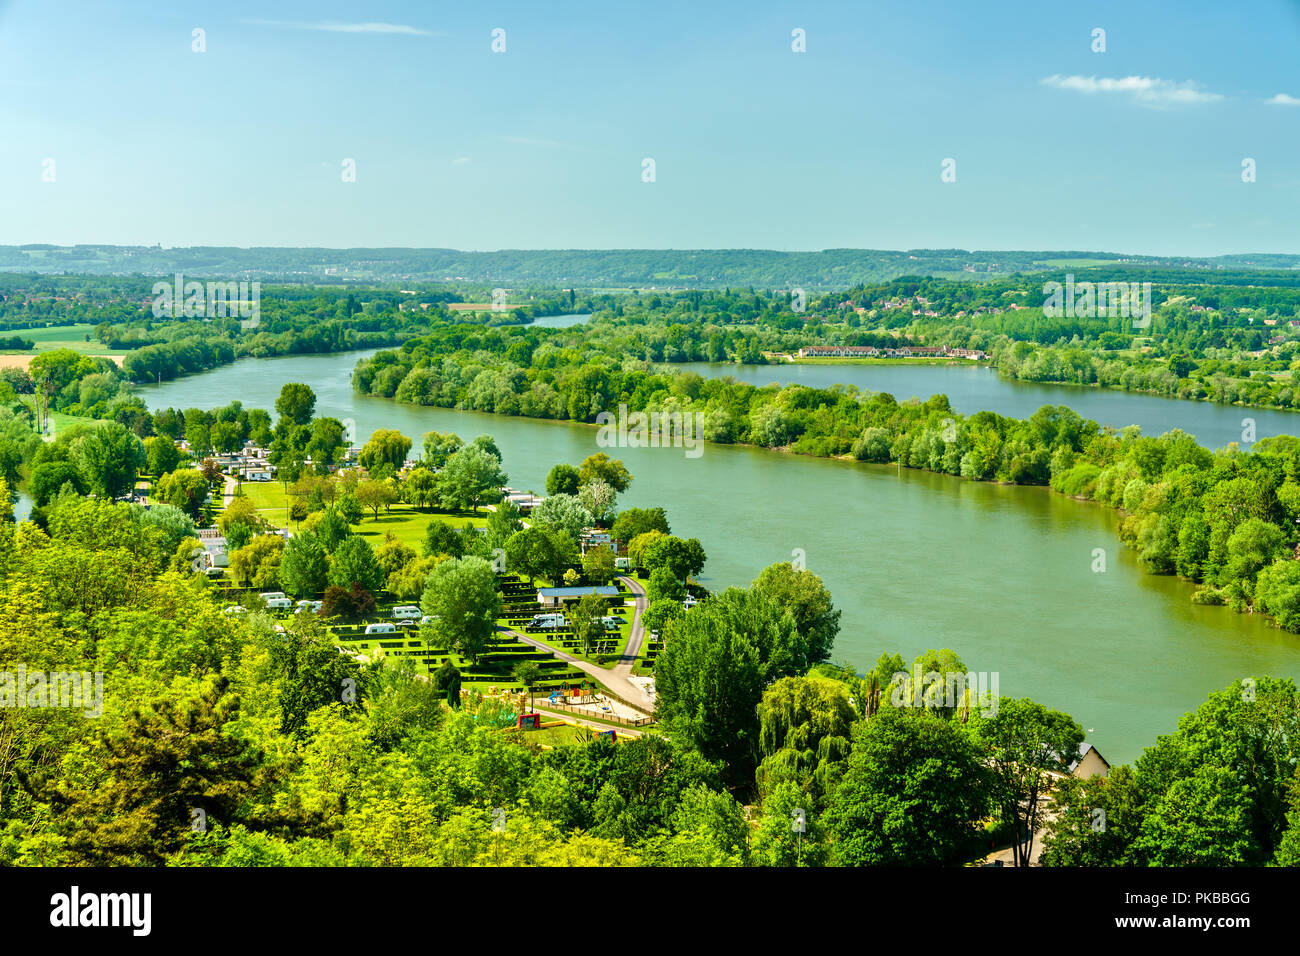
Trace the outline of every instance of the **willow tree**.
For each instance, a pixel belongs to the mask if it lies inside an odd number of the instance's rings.
[[[781,782],[793,782],[820,802],[836,783],[850,749],[851,728],[857,716],[845,685],[829,677],[785,677],[768,688],[758,706],[760,763],[757,772],[757,781],[762,794],[770,794]]]

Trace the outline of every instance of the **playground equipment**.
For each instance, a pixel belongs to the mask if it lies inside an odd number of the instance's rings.
[[[518,730],[536,730],[541,729],[541,716],[538,712],[519,714],[516,725]]]

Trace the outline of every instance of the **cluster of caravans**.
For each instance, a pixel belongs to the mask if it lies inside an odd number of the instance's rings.
[[[365,634],[381,634],[396,633],[398,627],[415,627],[431,622],[435,617],[423,614],[419,606],[409,605],[400,605],[392,608],[391,615],[395,622],[379,622],[368,624],[365,629]],[[258,594],[267,609],[281,611],[294,610],[295,614],[318,613],[322,610],[323,602],[318,600],[300,600],[295,602],[281,591],[269,591]],[[247,608],[241,605],[235,605],[225,608],[223,614],[239,614],[247,612]]]
[[[424,615],[418,606],[410,605],[400,605],[394,607],[390,613],[395,622],[377,622],[366,625],[365,634],[387,634],[396,633],[399,627],[418,627],[435,620],[436,616]]]
[[[553,613],[545,613],[534,615],[531,620],[532,627],[544,630],[558,630],[568,627],[570,623],[563,613],[557,612]],[[599,618],[607,631],[617,631],[621,625],[620,619],[615,616],[609,615]]]
[[[273,481],[275,476],[275,467],[269,463],[266,450],[247,441],[241,453],[220,453],[210,456],[225,474],[252,482]],[[183,450],[189,450],[188,442],[182,441],[177,444]]]

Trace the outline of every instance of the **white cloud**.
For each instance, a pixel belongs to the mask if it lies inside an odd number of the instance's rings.
[[[430,31],[409,25],[380,22],[308,21],[252,20],[245,20],[250,24],[311,31],[362,34],[428,36],[440,35],[435,31]]]
[[[1157,78],[1137,76],[1119,78],[1052,75],[1043,79],[1042,84],[1053,88],[1088,94],[1119,94],[1128,96],[1141,105],[1153,107],[1164,107],[1201,104],[1221,101],[1225,98],[1220,94],[1204,90],[1197,83],[1190,81],[1179,82]]]
[[[1300,106],[1300,98],[1294,97],[1284,93],[1279,93],[1263,102],[1267,103],[1265,104],[1287,106]]]

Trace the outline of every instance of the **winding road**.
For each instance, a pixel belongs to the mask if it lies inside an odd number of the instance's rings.
[[[654,714],[655,702],[635,683],[629,679],[644,639],[642,615],[648,604],[644,588],[631,576],[620,576],[619,580],[627,586],[634,598],[633,620],[624,652],[613,668],[605,668],[553,647],[535,638],[508,628],[497,628],[515,639],[535,648],[549,653],[582,671],[602,685],[615,697],[627,705],[650,716]]]

